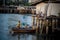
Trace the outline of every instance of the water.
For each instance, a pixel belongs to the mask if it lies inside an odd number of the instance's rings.
[[[15,27],[19,19],[21,22],[21,26],[23,27],[28,24],[30,26],[32,26],[32,19],[31,15],[26,15],[14,14],[0,14],[0,40],[53,40],[55,39],[51,36],[47,37],[49,36],[42,36],[34,34],[24,34],[20,33],[15,35],[13,35],[9,33],[9,29],[12,27]],[[25,25],[22,24],[25,23]]]

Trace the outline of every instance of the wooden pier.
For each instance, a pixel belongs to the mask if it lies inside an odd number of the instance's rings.
[[[32,14],[32,12],[33,10],[35,14],[36,12],[35,11],[37,10],[28,9],[27,7],[24,9],[23,9],[25,6],[23,8],[19,9],[18,10],[18,6],[2,6],[4,7],[0,7],[0,13],[8,13],[13,14],[11,13],[15,14],[13,13],[18,14],[28,14],[26,13],[31,14]]]
[[[60,18],[59,17],[47,17],[47,18],[40,17],[40,15],[39,14],[36,14],[36,10],[35,9],[19,9],[18,11],[17,7],[0,7],[0,13],[10,13],[11,14],[12,13],[12,14],[27,14],[28,13],[28,14],[32,14],[32,23],[33,25],[32,25],[32,30],[28,30],[28,31],[25,30],[19,30],[18,31],[16,30],[14,32],[34,32],[35,31],[37,33],[39,32],[40,34],[43,34],[44,31],[45,31],[45,34],[48,34],[49,32],[48,32],[50,27],[49,26],[51,26],[51,29],[52,31],[51,32],[54,32],[54,30],[57,30],[60,31],[60,28],[57,27],[58,24],[57,23],[59,23],[60,24],[60,22],[58,21],[58,18],[60,20]],[[51,22],[51,25],[50,25]],[[56,24],[56,25],[55,25]],[[44,31],[43,30],[44,30]]]

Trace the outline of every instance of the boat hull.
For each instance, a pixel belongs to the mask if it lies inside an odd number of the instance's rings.
[[[35,33],[36,30],[34,29],[12,29],[11,32],[14,33]]]

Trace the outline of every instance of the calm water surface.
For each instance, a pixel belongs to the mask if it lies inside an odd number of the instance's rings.
[[[9,32],[10,28],[15,27],[19,19],[21,22],[21,24],[23,28],[26,24],[27,25],[31,26],[32,24],[32,17],[29,15],[25,15],[13,14],[0,14],[0,40],[55,40],[50,36],[51,37],[37,35],[33,34],[24,34],[20,33],[16,35],[11,35]],[[29,21],[28,22],[28,20],[29,20]]]

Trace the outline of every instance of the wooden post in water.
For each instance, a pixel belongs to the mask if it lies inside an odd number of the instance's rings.
[[[34,22],[35,24],[34,20],[35,22],[35,17],[33,15],[32,17],[33,21],[32,19],[33,24],[32,28],[34,31]]]
[[[32,29],[34,29],[34,20],[35,22],[34,12],[32,8],[32,23],[33,21]]]
[[[12,13],[12,9],[10,9],[10,13]]]
[[[36,35],[38,32],[38,28],[39,24],[38,15],[37,13],[37,21],[36,19],[37,23],[36,30]]]
[[[40,24],[40,17],[39,20],[39,34],[40,32],[40,27],[41,29]]]
[[[8,14],[10,10],[11,9],[8,9]]]
[[[56,27],[57,29],[57,24],[58,20],[56,18]]]
[[[45,19],[42,19],[42,31],[44,34],[43,28],[44,30],[45,24]]]
[[[54,25],[55,21],[56,20],[52,19],[52,32],[54,32]]]
[[[42,19],[40,19],[40,34],[42,34]]]
[[[48,34],[48,20],[46,20],[46,34]]]

